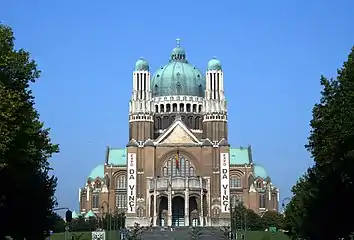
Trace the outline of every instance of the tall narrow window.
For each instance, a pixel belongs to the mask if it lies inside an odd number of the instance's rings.
[[[125,174],[122,174],[117,176],[116,185],[116,206],[119,211],[124,211],[127,205],[127,178]]]
[[[178,95],[182,94],[181,93],[181,86],[179,82],[178,82],[176,86],[177,94]]]
[[[92,196],[92,209],[98,209],[99,207],[99,194],[97,193],[93,193]]]
[[[266,195],[265,193],[261,193],[259,196],[259,208],[266,208]]]

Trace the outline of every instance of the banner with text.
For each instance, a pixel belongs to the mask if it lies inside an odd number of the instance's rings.
[[[229,212],[230,198],[230,190],[229,183],[230,185],[229,172],[229,154],[227,153],[221,153],[220,156],[220,177],[221,203],[221,211],[222,213]]]
[[[128,189],[127,190],[127,213],[135,213],[136,211],[136,185],[137,181],[136,180],[137,176],[136,171],[137,164],[136,163],[136,154],[134,153],[128,153],[127,176]]]

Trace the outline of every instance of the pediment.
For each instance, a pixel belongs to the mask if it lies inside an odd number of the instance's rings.
[[[176,121],[170,128],[157,139],[156,143],[161,144],[199,144],[199,141],[189,129],[180,121]]]

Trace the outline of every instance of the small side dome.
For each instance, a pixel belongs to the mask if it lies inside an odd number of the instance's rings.
[[[97,177],[100,178],[104,178],[104,165],[99,165],[95,167],[91,172],[89,176],[89,179],[96,179]]]
[[[210,70],[222,70],[221,62],[220,61],[215,58],[217,57],[213,57],[208,63],[208,65],[207,69]]]
[[[149,65],[147,61],[143,58],[142,57],[136,62],[135,67],[135,71],[149,71]]]
[[[256,178],[259,177],[263,179],[265,179],[269,176],[268,175],[266,171],[265,168],[261,167],[263,166],[258,165],[254,165],[254,174]]]

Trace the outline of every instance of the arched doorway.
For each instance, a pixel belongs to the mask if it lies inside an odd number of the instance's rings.
[[[160,226],[167,226],[167,222],[168,204],[168,198],[164,196],[161,196],[159,199],[158,204],[159,202],[158,209],[158,223],[156,223]]]
[[[190,225],[193,226],[198,226],[200,225],[199,216],[198,206],[197,201],[197,197],[193,196],[189,198],[189,209]]]
[[[184,226],[185,224],[185,219],[184,221],[185,215],[185,203],[183,198],[179,196],[177,196],[173,198],[172,203],[172,226]]]

